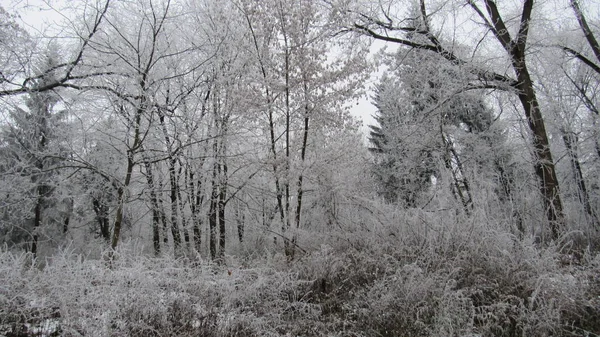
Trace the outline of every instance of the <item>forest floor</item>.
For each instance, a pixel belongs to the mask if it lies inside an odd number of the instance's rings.
[[[517,239],[507,234],[487,230],[474,233],[461,231],[425,239],[374,236],[363,232],[329,237],[330,244],[325,244],[290,262],[281,253],[267,252],[243,258],[228,256],[222,264],[149,257],[121,249],[110,267],[101,259],[84,258],[71,252],[64,252],[46,260],[44,267],[30,265],[28,255],[9,252],[0,252],[0,336],[350,336],[600,336],[600,255],[588,249],[575,250],[573,244],[551,245],[543,247],[528,239]]]

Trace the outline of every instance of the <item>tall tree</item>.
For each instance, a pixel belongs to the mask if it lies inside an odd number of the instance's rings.
[[[374,100],[378,110],[375,116],[376,125],[371,125],[370,139],[371,145],[370,150],[374,155],[375,161],[374,174],[378,183],[380,193],[387,202],[395,203],[399,202],[408,207],[414,207],[418,205],[419,196],[431,187],[432,178],[437,175],[437,164],[433,154],[440,148],[439,138],[429,133],[425,133],[421,126],[431,127],[429,123],[421,123],[419,114],[425,111],[411,112],[410,103],[404,100],[398,95],[403,90],[401,82],[384,76],[377,88]],[[419,142],[414,137],[418,135],[420,138]],[[440,129],[432,128],[435,133]]]
[[[334,123],[342,124],[345,117],[342,104],[356,92],[364,70],[364,55],[358,45],[353,49],[348,46],[338,46],[346,53],[334,53],[332,48],[334,43],[331,38],[335,31],[321,3],[310,1],[291,2],[284,0],[275,0],[261,3],[242,1],[239,7],[245,17],[251,41],[256,75],[260,77],[262,106],[257,109],[264,117],[266,125],[265,136],[270,158],[268,162],[272,172],[277,215],[279,219],[285,254],[293,259],[297,240],[295,233],[302,224],[302,216],[304,204],[307,159],[314,145],[311,140],[316,130]]]
[[[446,44],[443,36],[438,36],[433,28],[434,16],[442,11],[432,10],[433,4],[429,4],[424,0],[420,0],[415,5],[419,12],[419,25],[404,26],[405,17],[394,18],[391,9],[381,9],[380,17],[371,13],[363,13],[353,25],[354,31],[379,40],[436,53],[455,64],[463,66],[465,70],[474,76],[471,88],[493,88],[516,92],[527,120],[533,146],[534,167],[552,239],[557,239],[561,232],[561,224],[564,219],[557,176],[546,129],[527,61],[528,40],[535,0],[525,0],[520,8],[517,22],[507,21],[494,0],[469,1],[468,5],[474,14],[478,17],[483,28],[481,40],[487,42],[490,36],[494,37],[495,41],[503,50],[511,71],[503,74],[490,67],[485,67],[476,62],[467,60],[464,52],[453,48],[451,44]],[[477,46],[473,46],[473,53],[478,54]],[[407,36],[419,36],[416,40]]]
[[[107,27],[87,43],[93,52],[86,66],[93,69],[105,68],[105,76],[91,79],[82,86],[105,94],[114,111],[114,116],[120,120],[123,126],[122,134],[115,134],[112,138],[119,142],[118,148],[122,153],[124,162],[117,178],[116,208],[112,228],[111,246],[114,250],[119,242],[127,205],[132,199],[136,178],[135,169],[141,164],[149,161],[158,162],[166,159],[169,168],[170,198],[171,203],[170,224],[175,254],[179,257],[182,249],[180,203],[177,176],[178,153],[185,144],[179,144],[172,135],[173,130],[166,123],[199,85],[203,77],[201,66],[210,56],[195,46],[193,41],[186,40],[184,34],[178,34],[181,23],[190,21],[181,8],[168,1],[136,1],[124,3],[115,3],[106,16]],[[150,138],[152,147],[161,140],[165,148],[159,149],[143,146]],[[147,157],[149,153],[162,153],[167,155]]]
[[[434,180],[438,186],[443,184],[443,175],[449,176],[450,190],[469,215],[474,204],[473,195],[479,179],[485,177],[490,180],[494,176],[502,177],[499,152],[505,141],[492,129],[493,113],[481,97],[472,92],[460,90],[469,84],[461,73],[461,68],[435,54],[417,50],[400,50],[386,55],[386,64],[390,69],[381,79],[374,98],[378,111],[375,118],[378,125],[371,126],[370,140],[372,145],[370,149],[376,161],[374,173],[379,182],[380,190],[387,201],[400,202],[409,207],[422,206],[432,199],[428,197],[418,202],[431,189]],[[505,182],[498,185],[498,192],[505,190]]]
[[[24,200],[29,200],[32,208],[30,216],[24,214],[24,219],[19,219],[8,216],[5,220],[21,223],[21,229],[28,231],[29,251],[36,257],[38,250],[39,237],[44,231],[44,224],[50,224],[50,206],[55,209],[59,208],[58,201],[50,199],[58,187],[57,177],[61,172],[61,162],[66,159],[66,150],[63,143],[67,136],[60,133],[65,129],[60,125],[65,123],[65,112],[56,107],[60,101],[60,96],[54,91],[38,92],[34,90],[24,100],[24,107],[15,106],[11,111],[9,126],[3,131],[3,159],[8,161],[3,173],[4,179],[11,179],[4,182],[6,187],[13,186],[8,182],[14,178],[26,178],[29,182],[21,181],[27,186],[24,195],[18,192],[20,188],[6,191],[8,200],[16,200],[15,197]],[[55,80],[53,70],[60,62],[56,48],[48,50],[41,64],[37,67],[40,76],[34,80],[33,88],[42,87]],[[68,230],[68,213],[66,219],[62,220],[63,232]],[[30,218],[31,226],[26,225]]]

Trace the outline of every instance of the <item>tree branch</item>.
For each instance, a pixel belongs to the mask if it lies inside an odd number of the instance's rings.
[[[560,46],[560,45],[556,47],[558,47],[562,49],[576,58],[588,66],[597,73],[600,74],[600,66],[597,65],[588,58],[580,53],[571,48],[564,46]]]
[[[598,61],[600,61],[600,46],[597,41],[587,22],[587,21],[581,10],[577,1],[575,0],[571,0],[571,6],[574,11],[579,24],[583,32],[585,37],[592,49]]]
[[[369,28],[366,26],[358,24],[354,24],[354,29],[360,33],[369,36],[378,40],[399,44],[418,49],[431,51],[440,55],[449,61],[456,65],[467,65],[469,63],[459,58],[454,54],[444,48],[440,45],[421,44],[410,40],[382,35]],[[485,82],[494,81],[504,83],[513,88],[516,87],[517,82],[515,80],[503,75],[493,72],[484,71],[473,68],[472,72],[481,80]],[[495,86],[496,88],[500,88],[502,86]]]
[[[26,78],[18,89],[0,90],[0,97],[7,96],[16,95],[25,93],[50,91],[58,87],[65,87],[67,82],[72,79],[73,79],[71,75],[75,67],[82,61],[84,53],[90,41],[97,32],[108,10],[111,0],[106,0],[104,6],[97,17],[91,30],[85,38],[83,38],[83,42],[75,58],[70,62],[58,65],[45,71],[44,74]],[[51,83],[45,85],[29,87],[27,83],[44,76],[50,72],[63,67],[67,67],[65,74],[59,79]]]
[[[486,9],[491,19],[491,23],[494,28],[492,32],[496,37],[506,51],[511,55],[513,54],[513,42],[509,32],[504,22],[494,1],[492,0],[485,0]]]
[[[530,23],[531,16],[533,5],[534,0],[525,0],[523,6],[522,14],[518,33],[516,39],[516,44],[521,51],[524,52],[527,41],[528,34]]]

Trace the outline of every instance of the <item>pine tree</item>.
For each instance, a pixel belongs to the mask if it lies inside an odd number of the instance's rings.
[[[10,123],[2,132],[2,173],[6,206],[3,212],[1,231],[5,242],[11,244],[27,244],[27,248],[34,256],[37,254],[40,235],[47,235],[49,231],[60,231],[64,232],[68,231],[69,214],[61,214],[60,209],[70,209],[72,205],[57,205],[65,201],[55,195],[59,183],[57,177],[60,172],[56,167],[66,156],[61,134],[64,112],[56,108],[61,98],[53,91],[39,92],[33,91],[23,100],[23,106],[15,106],[9,113]],[[52,72],[47,70],[54,68],[59,61],[57,50],[49,49],[39,69],[40,76],[34,80],[33,87],[44,86],[54,80]],[[51,224],[53,228],[43,228]]]
[[[432,177],[436,175],[436,164],[433,160],[435,150],[439,145],[435,139],[431,138],[422,143],[414,142],[411,133],[416,131],[423,126],[410,120],[414,117],[408,104],[404,105],[398,100],[397,90],[403,84],[395,82],[385,76],[376,89],[375,102],[377,113],[374,117],[379,125],[371,125],[369,139],[372,145],[369,149],[374,155],[375,161],[373,173],[379,185],[379,193],[388,202],[393,203],[400,202],[409,207],[416,207],[419,196],[431,186]]]
[[[435,184],[440,185],[444,176],[454,197],[461,202],[467,215],[473,207],[473,190],[476,178],[494,179],[497,187],[498,198],[504,201],[510,200],[512,176],[511,170],[507,165],[510,161],[510,153],[504,148],[505,138],[500,130],[492,129],[493,113],[486,105],[482,97],[475,92],[466,90],[459,81],[461,70],[433,53],[422,51],[409,51],[390,56],[389,64],[396,70],[383,77],[377,87],[374,102],[377,108],[375,119],[378,125],[371,125],[369,137],[371,144],[370,150],[374,157],[373,173],[379,186],[379,194],[388,202],[401,204],[407,207],[418,207],[426,202],[423,197]]]

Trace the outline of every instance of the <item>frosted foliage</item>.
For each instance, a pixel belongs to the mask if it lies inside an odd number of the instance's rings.
[[[222,265],[142,257],[128,244],[111,262],[92,260],[64,251],[47,260],[43,270],[30,266],[30,256],[3,252],[0,256],[0,318],[0,331],[42,331],[46,334],[112,336],[117,335],[140,336],[168,334],[218,336],[241,334],[248,336],[333,335],[343,332],[353,335],[411,336],[484,335],[510,336],[523,333],[532,336],[598,331],[597,318],[599,261],[597,256],[587,254],[579,267],[566,265],[558,246],[539,251],[531,239],[517,243],[512,236],[496,232],[491,225],[468,224],[450,213],[445,214],[445,221],[439,224],[428,222],[437,219],[426,214],[397,211],[402,223],[394,226],[373,225],[369,229],[346,234],[344,242],[333,245],[323,244],[291,266],[280,253],[243,261],[231,257]],[[415,232],[415,226],[426,220],[428,231]],[[576,318],[580,320],[577,326],[566,324]]]
[[[0,73],[0,86],[4,87],[7,83],[15,82],[20,79],[19,77],[24,75],[30,71],[28,64],[32,51],[33,45],[27,32],[17,24],[11,13],[4,8],[0,6],[0,68],[2,69]]]
[[[472,91],[467,90],[468,82],[461,68],[430,52],[402,50],[385,56],[388,67],[395,69],[394,76],[387,74],[380,79],[374,99],[379,112],[374,116],[378,124],[373,126],[370,139],[376,162],[375,175],[379,179],[380,190],[386,200],[411,206],[422,205],[430,198],[433,184],[440,186],[445,170],[451,170],[455,184],[465,184],[461,188],[470,193],[467,181],[472,179],[472,174],[482,175],[502,185],[494,176],[506,174],[511,155],[504,146],[505,138],[497,127],[493,129],[493,113],[482,98]]]
[[[600,336],[600,266],[597,206],[600,202],[598,108],[599,72],[592,42],[583,33],[573,10],[579,2],[594,35],[598,29],[591,1],[502,1],[240,0],[28,1],[3,2],[0,12],[0,336],[230,336],[433,337]],[[352,106],[363,107],[369,99],[376,109],[370,128],[349,114]],[[15,13],[52,14],[32,25]]]

